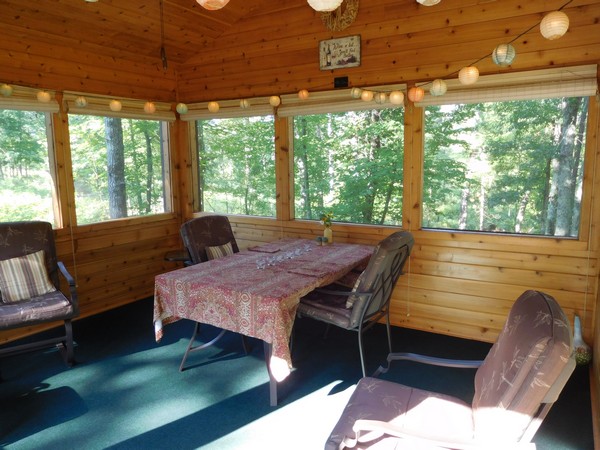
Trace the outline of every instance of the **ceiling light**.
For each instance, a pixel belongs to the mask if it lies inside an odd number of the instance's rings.
[[[511,44],[499,44],[494,50],[492,54],[492,59],[494,63],[500,66],[504,67],[510,65],[513,61],[516,55],[516,52],[514,48]]]
[[[0,87],[0,92],[3,96],[7,97],[11,96],[13,92],[13,88],[10,85],[6,84],[2,84]]]
[[[219,103],[214,101],[212,101],[208,103],[207,107],[210,112],[215,113],[219,111],[220,107]]]
[[[403,104],[404,100],[404,96],[403,92],[399,91],[392,91],[389,96],[390,102],[391,103],[395,105],[398,105]]]
[[[444,95],[447,91],[447,85],[444,80],[440,79],[435,79],[432,83],[429,93],[434,96],[439,96]]]
[[[417,2],[425,6],[432,6],[437,4],[440,3],[441,0],[417,0]]]
[[[544,38],[551,40],[557,39],[563,36],[569,28],[569,18],[563,11],[555,11],[547,14],[542,20],[540,24],[540,31]]]
[[[46,103],[50,102],[51,98],[51,96],[49,92],[45,91],[39,91],[37,94],[37,99],[39,102]]]
[[[479,70],[474,66],[467,66],[462,68],[459,72],[458,77],[461,84],[466,85],[474,84],[478,80],[479,76]]]
[[[343,0],[307,0],[308,4],[315,10],[321,12],[329,12],[335,10],[342,4]]]
[[[196,0],[199,5],[208,10],[218,10],[222,8],[228,4],[229,0]]]
[[[414,103],[419,102],[424,98],[425,93],[423,88],[419,87],[411,87],[408,92],[408,99]]]
[[[188,106],[184,103],[178,103],[176,106],[176,111],[180,114],[186,114],[188,111]]]
[[[272,107],[276,107],[280,105],[281,101],[281,99],[279,96],[275,95],[274,95],[269,98],[269,102]]]
[[[308,90],[304,89],[303,89],[298,92],[298,96],[301,100],[305,100],[308,99],[309,95],[309,94]]]

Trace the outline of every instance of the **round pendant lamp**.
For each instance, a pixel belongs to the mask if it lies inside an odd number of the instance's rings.
[[[196,0],[199,5],[208,10],[218,10],[222,8],[228,4],[229,0]]]
[[[563,11],[555,11],[547,14],[542,20],[540,24],[540,31],[544,38],[551,40],[557,39],[563,36],[567,31],[569,27],[569,18]]]
[[[511,44],[499,44],[494,50],[492,54],[492,59],[495,64],[504,67],[511,65],[516,55],[516,52],[514,48]]]
[[[329,12],[335,10],[342,4],[343,0],[307,0],[308,4],[316,11],[323,12]]]

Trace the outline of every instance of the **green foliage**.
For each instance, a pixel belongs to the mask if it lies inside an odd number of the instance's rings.
[[[202,207],[203,210],[228,214],[239,214],[274,217],[276,211],[275,200],[276,196],[275,177],[275,142],[273,117],[245,117],[243,118],[203,120],[198,121],[199,172]]]

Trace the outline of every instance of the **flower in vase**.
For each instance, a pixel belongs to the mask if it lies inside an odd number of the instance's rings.
[[[332,220],[334,216],[332,211],[330,211],[330,212],[322,214],[320,221],[320,223],[326,227],[326,228],[330,228],[332,225]]]

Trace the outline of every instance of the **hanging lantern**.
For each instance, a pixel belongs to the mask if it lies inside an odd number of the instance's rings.
[[[440,3],[441,0],[417,0],[417,2],[425,6],[432,6],[437,4]]]
[[[219,102],[212,101],[210,102],[209,102],[207,106],[209,111],[212,113],[215,113],[219,111],[220,107],[218,103]]]
[[[368,102],[372,100],[373,100],[374,94],[372,91],[367,90],[363,90],[361,93],[361,99],[364,101]]]
[[[199,5],[208,10],[218,10],[222,8],[228,4],[229,0],[196,0]]]
[[[375,102],[378,104],[382,104],[386,103],[387,99],[387,94],[383,92],[379,92],[381,93],[376,93],[374,99],[375,97]]]
[[[269,98],[269,103],[272,107],[276,107],[280,105],[281,103],[281,98],[278,96],[274,95]]]
[[[399,105],[403,104],[404,100],[404,96],[403,92],[399,91],[392,91],[389,96],[390,103],[391,103],[395,105]]]
[[[146,102],[144,105],[144,111],[148,114],[153,114],[155,111],[156,113],[156,107],[154,103],[152,102]]]
[[[308,4],[316,11],[323,12],[329,12],[335,10],[342,4],[343,0],[307,0]]]
[[[118,100],[113,99],[113,100],[110,101],[109,106],[110,109],[115,112],[121,111],[122,107],[122,103]]]
[[[46,91],[39,91],[37,94],[37,99],[39,102],[46,103],[50,102],[51,98],[51,94]]]
[[[356,99],[361,98],[362,90],[362,89],[355,87],[351,89],[351,97]]]
[[[432,82],[432,83],[431,87],[429,91],[431,95],[435,96],[439,96],[444,95],[447,91],[447,85],[445,81],[441,79],[437,79]]]
[[[479,70],[474,66],[467,66],[462,68],[459,72],[458,77],[461,84],[466,85],[474,84],[478,80],[479,76]]]
[[[414,103],[419,102],[424,99],[425,92],[423,88],[414,86],[409,89],[408,93],[408,97],[410,101]]]
[[[540,31],[543,37],[549,40],[557,39],[563,36],[567,31],[569,27],[569,18],[563,11],[555,11],[547,14],[542,20],[540,24]]]
[[[3,96],[8,97],[12,95],[13,91],[13,87],[7,84],[2,84],[0,87],[0,92]]]
[[[492,59],[494,63],[500,66],[505,67],[511,65],[516,55],[516,52],[514,48],[511,44],[499,44],[494,50],[492,54]]]
[[[75,100],[74,102],[76,106],[80,108],[84,108],[86,107],[88,103],[86,98],[83,96],[78,96]]]
[[[309,95],[309,94],[308,90],[304,89],[303,89],[298,92],[298,96],[301,100],[305,100],[308,99]]]
[[[250,107],[251,105],[249,100],[247,99],[243,99],[241,100],[240,101],[240,106],[242,109],[246,109]]]
[[[176,110],[180,115],[185,114],[188,112],[188,108],[186,104],[184,103],[178,103],[176,106]]]

